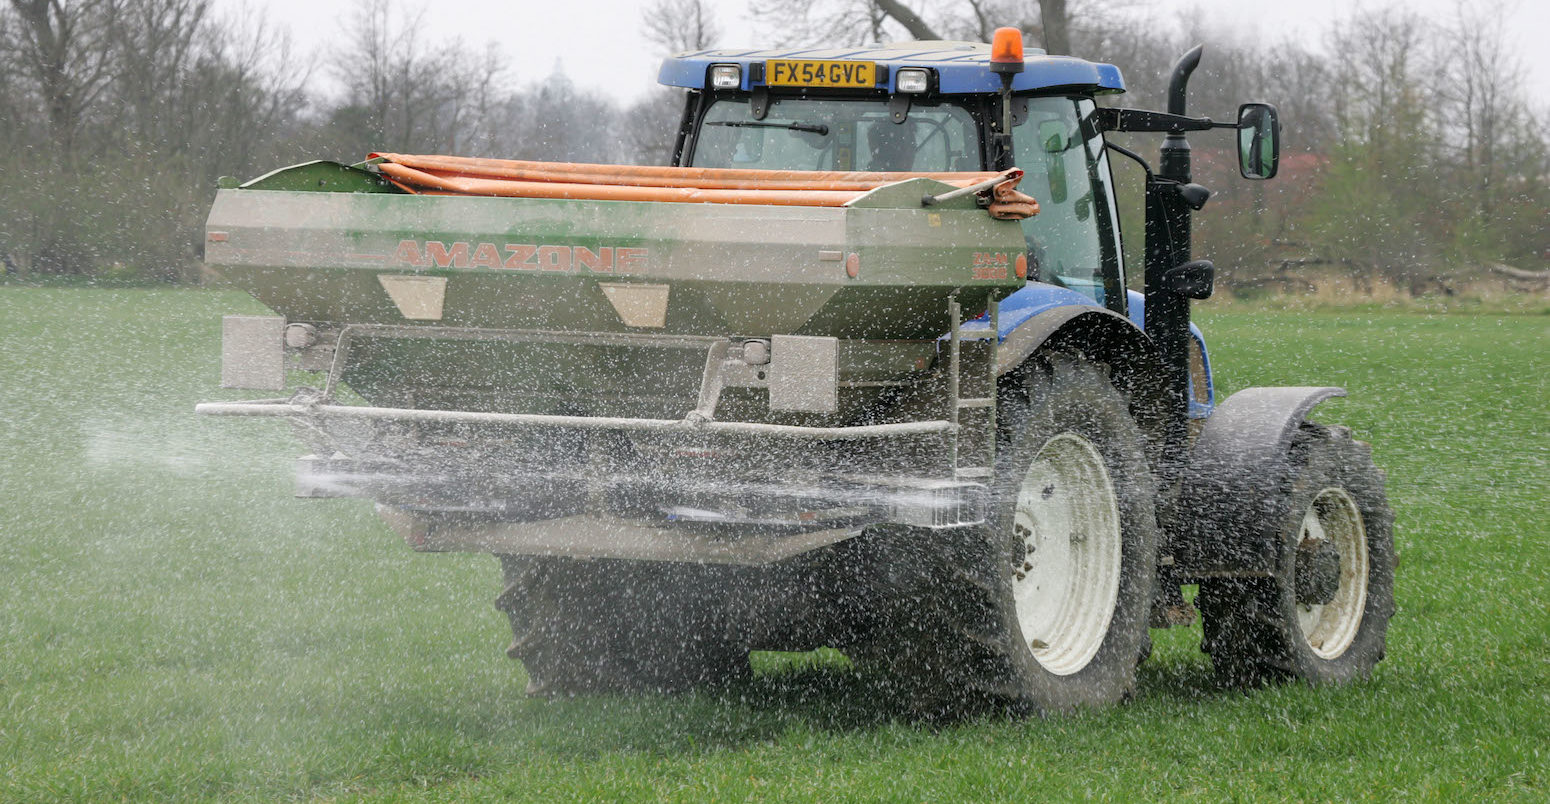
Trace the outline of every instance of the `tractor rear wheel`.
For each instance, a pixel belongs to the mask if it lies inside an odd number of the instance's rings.
[[[726,607],[714,601],[714,579],[703,577],[707,568],[662,563],[500,555],[506,588],[495,603],[510,619],[514,638],[507,655],[522,661],[529,678],[527,694],[542,697],[607,692],[679,692],[701,686],[725,683],[749,675],[748,649],[735,638],[724,615]]]
[[[874,643],[867,653],[885,660],[913,686],[918,706],[948,717],[989,707],[1015,712],[1054,712],[1115,703],[1132,693],[1138,657],[1147,637],[1157,541],[1153,480],[1143,449],[1143,439],[1125,400],[1099,367],[1072,356],[1056,355],[1027,367],[1004,391],[999,415],[1002,422],[990,519],[985,526],[915,536],[915,547],[898,553],[923,572],[896,601],[887,629],[893,650]]]
[[[1383,473],[1373,463],[1369,445],[1353,440],[1349,430],[1304,423],[1293,442],[1291,456],[1290,506],[1279,527],[1278,560],[1274,577],[1202,580],[1198,602],[1203,617],[1205,649],[1224,682],[1250,685],[1296,677],[1314,683],[1340,683],[1366,677],[1384,654],[1387,625],[1394,610],[1393,589],[1395,556],[1392,531],[1393,516],[1386,499]]]

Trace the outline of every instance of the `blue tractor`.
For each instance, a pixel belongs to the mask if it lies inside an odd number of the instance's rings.
[[[844,616],[852,657],[874,656],[926,694],[960,698],[966,693],[1045,710],[1114,702],[1131,693],[1137,660],[1150,648],[1148,629],[1204,620],[1204,648],[1223,677],[1238,684],[1290,678],[1333,684],[1366,676],[1383,656],[1396,559],[1384,475],[1349,430],[1308,420],[1314,406],[1345,391],[1334,387],[1251,388],[1217,404],[1204,339],[1190,320],[1190,302],[1212,295],[1214,266],[1191,255],[1191,216],[1211,194],[1192,180],[1188,133],[1228,128],[1236,137],[1241,176],[1269,180],[1277,171],[1280,130],[1274,106],[1247,102],[1228,123],[1186,115],[1186,85],[1202,50],[1188,52],[1172,71],[1166,113],[1099,106],[1098,99],[1126,91],[1116,66],[1031,51],[1025,55],[1016,29],[1000,29],[993,44],[910,41],[869,47],[699,51],[667,59],[658,80],[688,91],[673,164],[694,167],[822,171],[1026,171],[1020,189],[1038,199],[1040,213],[1023,221],[1028,284],[1000,300],[993,322],[998,349],[997,477],[984,536],[943,551],[881,539],[848,542],[849,560],[873,565],[865,616]],[[1128,290],[1111,162],[1116,154],[1145,171],[1145,272],[1140,293]],[[1154,132],[1164,136],[1156,166],[1105,138],[1109,132]],[[1049,503],[1051,489],[1084,483],[1094,490],[1060,506]],[[1198,584],[1193,607],[1180,591]]]

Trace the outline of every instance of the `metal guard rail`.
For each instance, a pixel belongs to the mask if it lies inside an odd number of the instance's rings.
[[[575,429],[642,431],[666,433],[772,437],[799,440],[858,440],[947,434],[954,431],[955,424],[940,420],[846,427],[813,427],[759,423],[500,413],[447,410],[429,410],[349,405],[308,404],[285,401],[259,400],[244,402],[208,402],[195,405],[196,414],[216,416],[260,416],[290,418],[326,417],[389,420],[446,424],[485,424],[525,427],[551,427]]]

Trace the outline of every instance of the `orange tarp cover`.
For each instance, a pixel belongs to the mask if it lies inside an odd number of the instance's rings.
[[[813,206],[842,206],[876,187],[910,178],[926,177],[961,188],[995,179],[996,172],[955,172],[947,173],[794,171],[559,163],[429,155],[371,153],[376,168],[399,188],[415,194],[447,194],[509,197]],[[995,186],[995,203],[1004,207],[1005,217],[1026,217],[1038,211],[1034,199],[1015,191],[1015,178]],[[1003,218],[993,207],[992,214]]]

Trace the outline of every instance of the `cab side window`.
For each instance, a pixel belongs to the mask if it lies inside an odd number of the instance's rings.
[[[1108,194],[1101,184],[1109,175],[1100,135],[1086,135],[1080,116],[1091,113],[1091,101],[1060,97],[1018,99],[1026,102],[1026,113],[1014,128],[1014,164],[1026,172],[1019,189],[1033,196],[1040,204],[1040,213],[1022,222],[1029,251],[1030,278],[1075,290],[1102,304],[1122,291],[1118,255],[1105,248],[1104,230],[1113,227],[1115,218]],[[1111,242],[1118,243],[1117,232]]]

